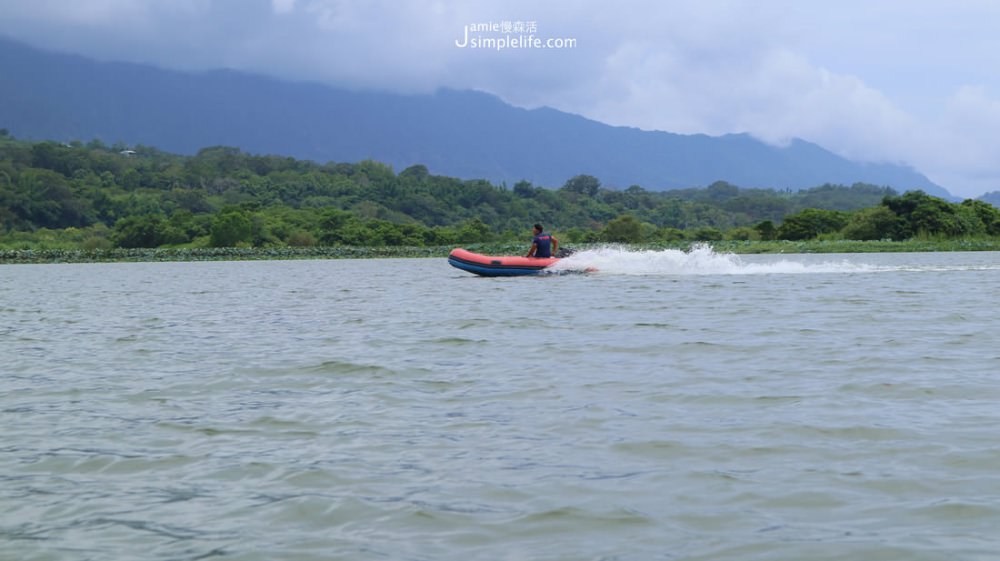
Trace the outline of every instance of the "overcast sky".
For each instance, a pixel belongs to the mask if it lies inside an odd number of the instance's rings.
[[[833,3],[804,0],[628,0],[595,2],[563,0],[0,0],[0,34],[38,46],[105,59],[152,63],[169,68],[196,70],[226,67],[341,86],[424,93],[443,87],[484,90],[522,107],[550,106],[611,124],[682,133],[721,134],[747,132],[773,144],[800,137],[855,160],[908,163],[960,197],[974,197],[1000,188],[1000,1],[842,0]],[[503,39],[551,42],[552,48],[473,48],[466,40],[465,26],[495,25],[501,30],[470,31],[467,39],[485,42]]]

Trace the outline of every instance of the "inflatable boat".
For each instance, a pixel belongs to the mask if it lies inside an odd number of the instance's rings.
[[[546,268],[561,260],[555,257],[545,258],[531,258],[519,256],[489,256],[478,254],[461,248],[457,248],[450,252],[448,259],[449,264],[457,268],[482,276],[512,276],[535,275],[545,272]]]

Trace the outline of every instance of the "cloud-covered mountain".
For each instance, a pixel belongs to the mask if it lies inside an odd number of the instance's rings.
[[[912,168],[898,165],[851,162],[807,141],[795,140],[782,148],[766,144],[744,134],[720,136],[684,135],[611,126],[549,108],[528,110],[510,106],[494,96],[478,92],[443,90],[431,95],[403,95],[345,90],[317,84],[288,82],[232,71],[186,73],[133,64],[99,62],[76,56],[50,53],[0,39],[0,127],[21,138],[87,141],[95,137],[109,143],[143,144],[187,154],[212,145],[236,146],[253,153],[277,154],[321,161],[357,161],[369,158],[389,163],[398,170],[424,163],[433,173],[511,183],[524,179],[541,186],[558,187],[573,175],[596,175],[605,185],[622,188],[635,184],[651,190],[704,186],[720,179],[742,187],[807,188],[827,183],[888,185],[899,191],[919,189],[943,197],[949,193]]]

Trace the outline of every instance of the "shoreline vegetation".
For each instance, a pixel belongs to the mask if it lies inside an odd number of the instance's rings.
[[[453,246],[422,247],[408,246],[367,247],[353,246],[330,246],[301,248],[290,247],[276,248],[119,248],[90,250],[72,249],[34,249],[0,250],[0,264],[26,264],[227,261],[327,259],[413,258],[446,258]],[[625,244],[574,244],[572,248],[580,251],[605,247],[615,247],[631,251],[656,251],[673,250],[688,251],[696,245],[703,244],[712,247],[717,253],[746,254],[803,254],[1000,251],[1000,239],[981,239],[983,240],[905,241],[810,240],[806,241],[735,241]],[[523,254],[526,244],[505,243],[470,243],[465,249],[489,255]]]
[[[106,145],[98,139],[88,143],[17,140],[0,128],[0,263],[238,260],[397,257],[445,257],[455,246],[490,255],[520,255],[526,251],[531,224],[541,223],[565,246],[583,249],[610,244],[634,250],[685,249],[705,243],[721,253],[833,253],[1000,250],[1000,210],[990,198],[952,202],[917,191],[898,192],[887,186],[826,184],[807,189],[742,188],[720,180],[708,186],[655,192],[638,185],[609,188],[589,174],[572,177],[561,187],[537,186],[524,179],[511,186],[432,174],[424,164],[398,171],[379,161],[321,163],[271,155],[252,155],[233,147],[208,147],[189,157],[144,146]]]

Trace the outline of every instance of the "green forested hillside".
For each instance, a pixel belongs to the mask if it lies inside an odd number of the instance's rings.
[[[915,237],[979,237],[1000,235],[1000,210],[980,201],[953,204],[917,191],[900,196],[890,189],[862,184],[847,186],[824,185],[798,192],[740,188],[720,181],[707,187],[654,193],[636,185],[622,191],[602,188],[599,179],[584,175],[568,178],[563,186],[537,186],[523,181],[511,186],[434,175],[420,165],[397,172],[378,161],[322,164],[283,157],[252,155],[230,147],[207,147],[194,156],[179,156],[148,147],[107,146],[98,141],[68,144],[18,141],[0,129],[0,248],[40,248],[247,247],[337,245],[366,246],[433,246],[522,239],[534,222],[541,222],[570,242],[753,239],[905,239]]]

